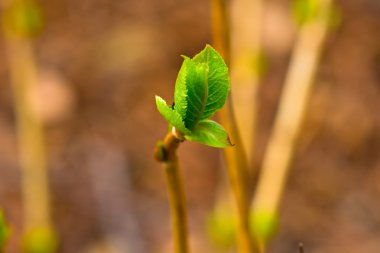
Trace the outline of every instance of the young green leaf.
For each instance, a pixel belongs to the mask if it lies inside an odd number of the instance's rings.
[[[187,94],[187,105],[186,114],[184,119],[186,127],[192,130],[197,124],[201,119],[204,114],[206,107],[207,100],[208,96],[208,85],[207,80],[208,70],[207,65],[203,64],[196,64],[191,60],[186,57],[183,64],[187,70],[186,82]]]
[[[192,59],[197,64],[206,64],[208,68],[207,78],[208,92],[207,100],[205,109],[200,119],[205,119],[209,118],[214,115],[216,111],[217,111],[223,107],[227,98],[228,93],[230,89],[230,82],[229,78],[228,69],[221,56],[209,45],[207,45],[204,50],[203,50]]]
[[[189,60],[188,57],[184,57],[184,61],[178,74],[175,86],[174,99],[174,109],[179,113],[183,120],[186,116],[187,104],[187,94],[186,79],[189,71],[188,64],[185,63]]]
[[[181,117],[178,112],[174,110],[170,107],[167,104],[161,97],[157,96],[156,97],[156,104],[157,108],[161,115],[175,127],[183,133],[185,134],[189,134],[190,132],[185,126],[185,125]]]
[[[184,119],[185,125],[188,129],[193,129],[200,120],[209,118],[218,110],[222,108],[226,100],[230,86],[229,81],[228,70],[222,58],[211,46],[207,45],[204,50],[197,55],[192,59],[185,57],[180,71],[177,78],[175,92],[175,109],[182,117]]]
[[[199,122],[199,123],[191,133],[190,135],[185,135],[185,139],[201,143],[210,146],[214,147],[221,148],[227,147],[232,145],[229,139],[228,135],[221,125],[220,126],[217,122],[210,120],[203,120]]]
[[[222,58],[211,46],[207,45],[204,49],[192,59],[188,57],[184,56],[184,60],[180,70],[176,81],[174,102],[174,108],[170,108],[162,98],[156,96],[156,103],[159,111],[170,123],[184,134],[186,139],[196,141],[214,147],[226,147],[232,145],[229,141],[228,136],[224,129],[217,123],[208,119],[224,106],[230,88],[230,84],[228,70]]]

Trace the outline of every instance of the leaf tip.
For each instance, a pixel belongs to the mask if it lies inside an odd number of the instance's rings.
[[[209,48],[215,50],[211,45],[207,43],[205,47],[205,49]]]
[[[185,60],[190,60],[190,57],[189,57],[185,55],[181,55],[181,57]]]

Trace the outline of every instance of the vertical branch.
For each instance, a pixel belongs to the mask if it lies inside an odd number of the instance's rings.
[[[221,55],[225,61],[228,67],[230,64],[230,39],[229,18],[228,9],[227,4],[228,6],[227,0],[211,0],[211,8],[212,30],[212,36],[213,44],[216,49]]]
[[[44,138],[42,124],[33,112],[30,102],[30,94],[37,84],[37,73],[33,50],[32,46],[29,40],[25,38],[14,36],[7,32],[7,28],[3,26],[4,30],[7,57],[8,57],[11,82],[13,87],[14,103],[16,114],[18,139],[19,143],[18,147],[23,177],[23,186],[24,208],[25,212],[24,219],[26,231],[36,226],[51,226],[50,218],[49,195]]]
[[[323,45],[327,34],[329,17],[328,16],[332,0],[322,0],[318,2],[321,6],[321,10],[318,16],[301,26],[291,60],[283,91],[271,136],[270,137],[263,163],[262,172],[253,205],[253,216],[254,228],[256,235],[264,246],[273,230],[273,225],[276,219],[279,204],[284,188],[290,162],[294,152],[296,140],[299,134],[301,125],[310,95],[312,85],[316,72]]]
[[[249,253],[253,252],[253,245],[249,231],[248,218],[249,205],[248,196],[248,166],[245,152],[236,124],[232,107],[232,99],[230,95],[224,108],[219,113],[220,121],[230,135],[235,145],[233,148],[224,149],[224,156],[226,161],[229,179],[231,187],[236,203],[238,215],[238,233],[237,237],[238,241],[238,249],[239,253]],[[213,43],[215,47],[222,55],[228,65],[230,62],[229,27],[228,9],[226,0],[212,0],[212,29]]]
[[[18,144],[20,160],[23,178],[22,179],[22,184],[24,203],[24,217],[25,229],[28,230],[34,227],[39,226],[50,227],[51,222],[50,217],[49,196],[48,181],[44,140],[44,135],[41,123],[31,110],[30,99],[31,92],[37,81],[36,72],[32,47],[28,41],[23,39],[13,39],[7,38],[7,52],[10,65],[11,79],[13,85],[14,99],[16,113],[18,137]]]
[[[188,240],[188,230],[186,208],[186,201],[182,181],[179,170],[178,160],[176,152],[181,140],[170,131],[165,138],[164,143],[156,145],[155,158],[160,162],[161,162],[165,171],[167,184],[168,188],[170,208],[172,220],[172,225],[175,253],[189,253]]]
[[[44,246],[37,246],[45,252],[54,252],[56,245],[56,239],[52,230],[47,167],[44,134],[42,123],[36,114],[31,103],[31,96],[38,83],[37,70],[33,48],[29,38],[34,31],[27,17],[30,11],[36,11],[35,6],[24,0],[9,0],[1,2],[3,9],[3,17],[2,23],[7,56],[9,64],[10,77],[12,85],[15,111],[18,142],[18,149],[20,164],[22,172],[22,188],[24,215],[24,223],[25,237],[23,242],[25,252],[32,252],[38,243]]]
[[[254,168],[255,138],[257,115],[257,94],[259,82],[259,75],[262,70],[261,47],[261,31],[262,9],[262,0],[240,0],[232,2],[231,23],[231,71],[232,95],[234,103],[234,112],[236,116],[236,122],[238,129],[242,136],[242,143],[247,155],[248,166],[255,179],[257,174],[254,170]]]

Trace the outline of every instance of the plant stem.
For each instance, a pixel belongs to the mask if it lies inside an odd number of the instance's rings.
[[[221,110],[219,114],[221,121],[227,132],[231,134],[231,138],[234,142],[235,146],[232,148],[228,148],[224,149],[224,155],[227,166],[226,165],[231,188],[234,195],[238,214],[237,218],[238,222],[237,227],[238,232],[237,236],[238,250],[239,253],[253,253],[253,244],[249,228],[249,203],[248,190],[247,188],[249,176],[247,166],[245,154],[241,144],[236,125],[233,120],[226,120],[229,119],[233,119],[233,115],[230,102],[224,107],[226,108]]]
[[[261,34],[262,12],[262,0],[240,0],[231,2],[231,57],[230,62],[232,91],[231,94],[234,102],[233,107],[236,118],[236,123],[239,131],[242,137],[242,144],[246,152],[248,167],[249,171],[255,179],[251,181],[256,182],[258,171],[254,165],[255,141],[255,137],[257,121],[257,96],[259,85],[259,80],[263,67],[261,49]],[[253,187],[253,184],[249,186]]]
[[[332,0],[323,0],[319,2],[322,8],[321,14],[313,20],[303,25],[300,29],[292,57],[280,102],[279,108],[263,162],[262,171],[253,206],[253,217],[257,217],[256,222],[260,223],[260,217],[266,217],[268,221],[273,222],[276,218],[278,208],[283,191],[289,167],[295,148],[296,139],[298,137],[307,106],[321,53],[322,47],[328,31],[328,15]],[[259,239],[266,243],[268,239],[270,231],[265,231]],[[256,231],[259,235],[262,231]],[[266,224],[265,227],[271,227]]]
[[[242,143],[237,127],[232,108],[232,98],[229,96],[223,109],[219,113],[220,120],[236,146],[224,149],[224,154],[226,162],[230,184],[235,198],[238,215],[238,236],[237,234],[238,250],[239,253],[253,253],[253,245],[249,230],[249,224],[248,213],[249,209],[248,186],[247,188],[249,175],[246,155]],[[226,0],[212,0],[212,21],[213,43],[215,47],[223,57],[228,65],[230,61],[229,28],[227,5]]]
[[[49,197],[48,180],[44,139],[44,134],[42,124],[35,114],[30,103],[30,96],[32,92],[37,84],[37,72],[33,48],[28,38],[9,33],[7,27],[3,26],[7,57],[9,62],[11,82],[13,86],[14,103],[16,115],[19,154],[22,172],[22,185],[24,208],[24,222],[26,231],[36,227],[44,227],[51,228]],[[8,10],[4,5],[4,13]]]
[[[178,164],[177,149],[182,140],[177,134],[173,134],[173,132],[169,132],[166,136],[163,143],[156,146],[155,157],[158,161],[162,163],[166,174],[166,179],[168,187],[169,198],[172,221],[172,225],[174,242],[175,253],[189,253],[188,240],[188,232],[186,208],[186,201],[181,177]]]
[[[227,0],[211,0],[211,7],[212,29],[212,35],[213,45],[215,48],[221,55],[225,61],[227,66],[231,65],[230,64],[230,35],[229,18],[227,4]]]

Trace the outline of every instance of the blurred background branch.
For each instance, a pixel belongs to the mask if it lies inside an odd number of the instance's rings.
[[[261,248],[261,252],[265,252],[265,247],[268,240],[274,232],[275,224],[278,218],[278,209],[280,201],[284,191],[284,187],[297,140],[306,110],[322,50],[329,26],[329,17],[332,4],[332,0],[315,1],[318,6],[318,12],[304,23],[300,27],[290,63],[274,124],[263,161],[262,170],[254,200],[252,213],[253,219],[253,229]]]
[[[229,134],[231,139],[234,144],[234,148],[228,148],[224,149],[224,157],[230,185],[236,205],[237,223],[237,247],[239,253],[249,253],[253,252],[253,245],[250,234],[248,224],[249,196],[248,189],[249,173],[247,156],[243,144],[243,140],[245,137],[240,134],[237,125],[233,107],[232,96],[230,95],[227,100],[225,107],[219,112],[219,116],[221,123]],[[212,34],[214,47],[224,58],[229,67],[231,60],[230,45],[230,15],[227,0],[211,0],[212,20]],[[233,211],[229,209],[228,205],[221,203],[226,203],[225,196],[218,195],[216,208],[226,208],[226,210],[215,210],[214,213],[222,212],[231,213],[228,215],[233,215]],[[231,83],[232,91],[235,84]],[[226,183],[221,181],[222,185]]]
[[[46,153],[45,140],[43,125],[36,113],[35,108],[32,103],[32,97],[36,90],[38,85],[38,68],[35,58],[33,46],[30,38],[39,32],[42,26],[42,22],[38,6],[34,1],[25,0],[2,1],[3,12],[2,19],[3,32],[6,45],[7,59],[9,63],[10,78],[13,86],[13,95],[18,135],[18,152],[22,174],[22,182],[24,217],[23,221],[24,225],[25,237],[23,243],[25,252],[34,252],[35,248],[45,249],[41,252],[54,252],[56,244],[52,229],[52,224],[50,206],[50,199]]]

